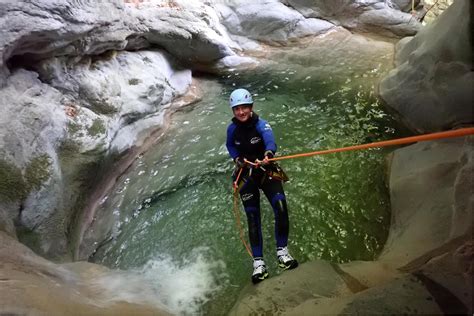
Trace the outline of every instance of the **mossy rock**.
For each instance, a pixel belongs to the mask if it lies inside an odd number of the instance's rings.
[[[94,137],[101,134],[105,134],[106,130],[104,123],[101,119],[97,118],[98,119],[95,119],[91,125],[87,130],[90,136]]]
[[[131,78],[133,79],[129,79],[128,83],[130,84],[128,85],[137,85],[142,82],[141,81],[141,80],[137,78]]]
[[[77,142],[70,140],[66,140],[61,143],[61,144],[59,148],[59,156],[61,160],[67,160],[73,157],[79,153],[80,151],[80,146]]]
[[[40,156],[33,158],[28,165],[25,170],[25,174],[24,178],[29,191],[34,190],[39,190],[42,184],[48,180],[51,176],[50,172],[51,162],[51,158],[45,154]]]
[[[74,135],[82,129],[81,125],[77,123],[73,122],[69,122],[67,125],[68,132],[72,135]]]
[[[39,190],[42,184],[50,178],[51,174],[50,175],[51,160],[48,155],[46,154],[33,158],[27,166],[22,176],[22,170],[14,165],[4,160],[0,160],[0,199],[6,201],[12,202],[15,201],[19,201],[25,198],[31,190]]]
[[[20,242],[25,245],[32,249],[41,249],[41,234],[32,230],[29,229],[23,226],[18,226],[16,232],[17,235]]]
[[[106,115],[112,115],[118,113],[118,109],[111,105],[105,100],[89,100],[89,104],[92,106],[90,108],[96,113]]]
[[[12,202],[21,200],[25,198],[28,192],[27,186],[24,180],[20,169],[14,165],[4,160],[0,160],[0,199],[6,201]]]

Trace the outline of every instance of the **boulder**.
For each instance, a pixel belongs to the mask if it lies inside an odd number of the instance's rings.
[[[75,107],[77,113],[70,118],[69,127],[69,139],[79,144],[83,152],[100,147],[117,151],[121,153],[136,143],[141,132],[153,126],[153,124],[131,124],[151,115],[158,115],[169,106],[174,99],[185,94],[190,86],[192,78],[190,69],[178,69],[175,65],[174,59],[163,51],[142,50],[138,52],[118,52],[97,58],[85,57],[72,59],[68,58],[52,58],[41,63],[37,70],[43,80],[62,92],[67,96],[70,105]],[[127,134],[125,138],[121,133]]]
[[[66,115],[61,104],[63,96],[59,91],[41,82],[36,73],[24,70],[17,70],[8,79],[6,87],[0,90],[0,143],[1,163],[4,174],[0,182],[0,195],[5,202],[11,206],[6,209],[10,218],[18,219],[20,224],[30,232],[34,228],[48,240],[40,247],[47,252],[52,247],[61,251],[65,251],[65,245],[63,215],[63,184],[61,180],[61,171],[57,149],[66,134]],[[50,227],[46,231],[45,226]],[[32,234],[28,235],[33,238]]]
[[[472,50],[470,12],[471,0],[461,0],[456,2],[445,11],[436,21],[427,26],[414,37],[400,41],[397,46],[396,66],[379,85],[379,92],[380,96],[390,108],[400,116],[401,120],[414,130],[422,132],[429,132],[438,131],[474,122],[472,90],[474,75],[472,68]]]
[[[395,5],[391,5],[383,0],[359,1],[339,0],[333,1],[315,0],[285,0],[289,5],[294,8],[307,18],[314,18],[326,20],[334,24],[359,32],[372,32],[388,36],[399,37],[414,35],[419,31],[421,24],[409,14],[400,11]]]
[[[219,3],[215,5],[216,9],[220,12],[222,22],[230,33],[269,43],[278,44],[283,44],[290,40],[312,35],[318,35],[326,32],[335,26],[327,21],[311,18],[306,18],[298,12],[284,5],[276,0],[264,0],[259,2],[245,1],[230,1],[223,4]]]
[[[35,1],[25,1],[8,0],[0,2],[0,26],[2,33],[0,40],[0,86],[4,84],[10,68],[32,64],[34,61],[56,56],[70,56],[97,55],[110,50],[133,50],[153,46],[162,48],[184,62],[209,64],[223,57],[234,54],[230,46],[236,46],[223,31],[213,10],[205,5],[167,7],[152,3],[143,4],[139,9],[125,4],[120,1],[103,1],[99,2],[87,1],[69,1],[65,0],[49,1],[45,0]]]
[[[472,191],[459,189],[459,183],[468,184],[462,180],[465,168],[472,168],[472,163],[467,158],[472,155],[472,139],[468,137],[445,140],[420,143],[395,151],[391,162],[390,191],[392,210],[391,226],[386,244],[379,259],[384,262],[395,264],[397,268],[409,263],[422,255],[447,243],[455,237],[466,235],[472,228],[472,221],[467,220],[472,214],[465,218],[466,224],[459,225],[459,219],[454,219],[456,214],[467,212],[465,208],[467,202],[472,200]],[[463,205],[458,211],[453,208],[456,202]],[[457,230],[453,237],[452,230]]]

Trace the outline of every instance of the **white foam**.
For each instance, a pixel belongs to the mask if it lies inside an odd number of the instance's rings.
[[[209,256],[209,252],[205,247],[194,250],[188,257],[178,262],[168,255],[160,255],[149,261],[141,268],[127,271],[114,271],[97,279],[95,283],[106,291],[102,293],[107,301],[126,301],[131,303],[148,304],[175,314],[184,315],[194,315],[202,313],[201,309],[202,305],[209,301],[228,281],[228,276],[224,273],[225,267],[224,262],[214,260]]]

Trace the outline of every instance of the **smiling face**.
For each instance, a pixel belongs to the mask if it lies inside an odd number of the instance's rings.
[[[251,117],[252,109],[252,105],[249,105],[245,104],[243,105],[239,105],[232,108],[233,112],[235,118],[241,122],[245,122]]]

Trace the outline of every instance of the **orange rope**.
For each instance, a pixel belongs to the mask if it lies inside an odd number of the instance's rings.
[[[474,134],[474,128],[464,128],[460,129],[421,135],[402,138],[385,141],[376,142],[333,149],[304,153],[285,156],[278,157],[269,159],[269,161],[277,161],[287,159],[297,158],[341,152],[358,150],[372,148],[378,148],[397,145],[407,144],[421,141],[425,141],[448,138],[458,137],[472,135]]]
[[[234,191],[234,209],[233,207],[235,217],[236,219],[236,224],[237,228],[239,231],[239,236],[249,255],[253,258],[252,252],[249,246],[244,237],[244,234],[240,218],[240,216],[238,204],[238,192],[235,188]]]
[[[234,215],[236,219],[236,224],[237,228],[239,231],[239,236],[249,255],[253,258],[253,256],[249,246],[246,241],[244,237],[244,234],[240,218],[240,216],[238,204],[238,191],[239,193],[238,184],[241,175],[244,168],[240,168],[239,172],[236,179],[233,184],[233,190],[234,188],[233,197],[234,197],[233,202],[233,209]]]
[[[378,148],[397,145],[407,144],[421,141],[425,141],[448,138],[458,137],[472,135],[474,134],[474,128],[463,128],[461,129],[448,131],[401,138],[392,140],[376,142],[365,144],[333,149],[297,154],[272,158],[268,161],[276,161],[280,160],[304,157],[334,153],[339,152],[351,151],[372,148]],[[253,257],[251,250],[244,237],[238,206],[238,182],[244,168],[241,168],[236,179],[233,184],[234,192],[234,214],[236,218],[236,223],[239,233],[240,238],[250,256]],[[246,162],[255,167],[259,167],[259,163]]]

